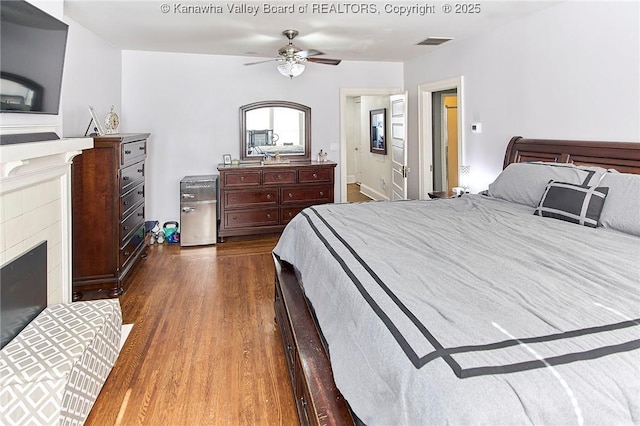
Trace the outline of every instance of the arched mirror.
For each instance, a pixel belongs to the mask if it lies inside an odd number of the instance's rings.
[[[283,101],[261,101],[240,107],[240,126],[241,160],[246,161],[260,161],[267,155],[293,161],[310,160],[311,138],[311,108],[298,103]]]

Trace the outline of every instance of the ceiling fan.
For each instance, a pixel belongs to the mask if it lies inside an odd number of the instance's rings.
[[[320,58],[316,57],[324,54],[323,52],[313,49],[303,50],[293,44],[293,40],[298,34],[297,30],[289,29],[281,32],[289,41],[287,45],[279,49],[277,58],[258,62],[247,63],[244,65],[252,65],[274,61],[280,62],[278,69],[282,75],[292,78],[301,75],[305,68],[304,62],[311,62],[329,65],[336,65],[340,64],[341,60],[337,59]]]

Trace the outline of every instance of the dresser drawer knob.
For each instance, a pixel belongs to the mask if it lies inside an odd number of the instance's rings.
[[[123,181],[127,181],[131,178],[129,176],[123,176]]]
[[[125,231],[127,231],[131,228],[128,226],[124,226],[123,229]]]
[[[288,215],[290,218],[293,217],[293,212],[289,212]]]
[[[140,190],[136,193],[139,195],[144,195],[144,190]]]
[[[237,216],[233,216],[232,220],[233,218],[233,220],[237,220]]]
[[[272,195],[271,194],[267,194],[266,197],[269,201],[272,197]]]
[[[130,252],[129,251],[125,251],[124,254],[124,256],[129,256],[130,254]]]
[[[145,215],[141,212],[137,214],[138,217],[142,217]]]
[[[137,170],[138,173],[142,173],[145,171],[143,170],[145,169],[141,168]]]
[[[244,175],[243,177],[242,175],[240,178],[241,181],[244,181],[245,179]]]
[[[288,193],[288,197],[291,198],[293,198],[293,194],[292,193]]]
[[[322,191],[321,190],[319,194],[321,197],[324,196],[324,192]]]
[[[269,213],[267,213],[267,218],[270,219],[271,219],[271,214]]]
[[[144,146],[140,146],[138,149],[141,151],[145,151],[145,146],[143,145]]]
[[[127,155],[131,154],[131,151],[129,150],[125,150],[125,155]]]
[[[127,206],[131,203],[128,201],[124,201],[123,204],[125,206]]]
[[[277,179],[281,180],[282,179],[282,175],[278,174],[277,177]]]
[[[237,200],[237,196],[235,195],[233,195],[232,198],[233,200]]]
[[[312,177],[313,175],[313,178],[317,178],[318,177],[317,173],[313,173]]]

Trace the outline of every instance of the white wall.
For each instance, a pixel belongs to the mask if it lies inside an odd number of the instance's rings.
[[[361,135],[360,122],[360,105],[361,101],[359,96],[355,97],[347,97],[346,109],[343,113],[346,127],[346,153],[347,183],[354,183],[360,181],[360,170],[357,164],[357,154],[361,148],[360,133]]]
[[[69,26],[65,65],[63,77],[62,95],[63,131],[65,137],[76,137],[83,136],[89,123],[90,117],[88,107],[93,106],[98,118],[103,120],[113,104],[116,112],[121,112],[121,81],[122,69],[121,50],[105,41],[70,18],[65,16],[64,20]]]
[[[465,80],[464,102],[466,121],[460,128],[465,133],[467,162],[472,166],[472,192],[484,189],[501,171],[505,146],[513,135],[520,135],[524,137],[624,141],[640,142],[640,38],[638,21],[640,6],[639,2],[565,2],[471,39],[451,42],[430,54],[404,63],[404,83],[409,92],[409,132],[410,166],[413,171],[418,171],[417,98],[417,85],[464,75]],[[418,173],[409,174],[409,197],[418,197]],[[471,134],[470,129],[471,122],[482,122],[482,134]]]
[[[343,62],[336,67],[310,63],[302,76],[292,79],[281,76],[275,68],[275,63],[243,66],[253,58],[224,56],[132,51],[124,51],[122,62],[122,113],[125,132],[150,132],[146,173],[147,179],[147,219],[160,221],[179,220],[179,181],[183,176],[217,173],[216,167],[222,160],[223,154],[231,154],[233,158],[239,158],[239,106],[253,102],[272,99],[293,101],[310,106],[312,110],[312,157],[321,149],[329,153],[329,160],[339,161],[339,88],[379,88],[402,87],[402,63]],[[336,200],[340,200],[340,164],[336,169]]]

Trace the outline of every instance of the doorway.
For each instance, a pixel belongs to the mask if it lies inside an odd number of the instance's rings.
[[[464,143],[464,107],[463,103],[464,95],[463,76],[454,78],[418,85],[418,111],[419,175],[419,195],[421,199],[428,199],[428,192],[436,190],[446,190],[458,185],[458,172],[461,164],[465,164],[464,159],[465,148]],[[449,117],[445,124],[452,125],[455,121],[456,135],[453,137],[453,130],[447,140],[446,147],[442,145],[441,138],[437,138],[434,133],[436,127],[442,128],[443,116]],[[434,101],[434,95],[439,93],[443,99],[448,95],[455,93],[455,109],[452,104],[453,97],[449,101],[449,107],[443,111],[443,103]],[[434,110],[440,110],[439,118],[434,118]],[[455,116],[455,120],[451,116]]]
[[[451,90],[440,91],[432,93],[432,103],[433,107],[432,112],[433,134],[432,141],[433,163],[433,191],[451,191],[453,187],[458,186],[459,155],[458,151],[457,92],[456,88]]]
[[[399,150],[393,148],[393,144],[387,147],[388,155],[370,155],[370,148],[367,141],[369,122],[368,113],[371,108],[387,108],[387,117],[391,119],[393,115],[390,95],[405,93],[399,89],[372,89],[360,88],[358,89],[340,89],[340,161],[339,165],[340,187],[340,202],[348,202],[348,184],[357,183],[363,184],[361,188],[363,193],[376,200],[391,199],[391,184],[401,183],[406,190],[406,174],[400,179],[394,179],[395,175],[392,171],[392,154]],[[388,123],[387,135],[394,135],[393,128],[400,129],[397,125],[393,126],[390,119]],[[358,125],[361,131],[353,130],[353,124],[358,116]],[[406,137],[395,138],[404,142]],[[406,101],[401,105],[406,109]],[[406,125],[401,129],[406,132]],[[403,160],[404,164],[405,169],[407,160]],[[402,116],[406,115],[403,109]],[[354,140],[360,141],[354,144]],[[366,120],[361,117],[367,116]]]

